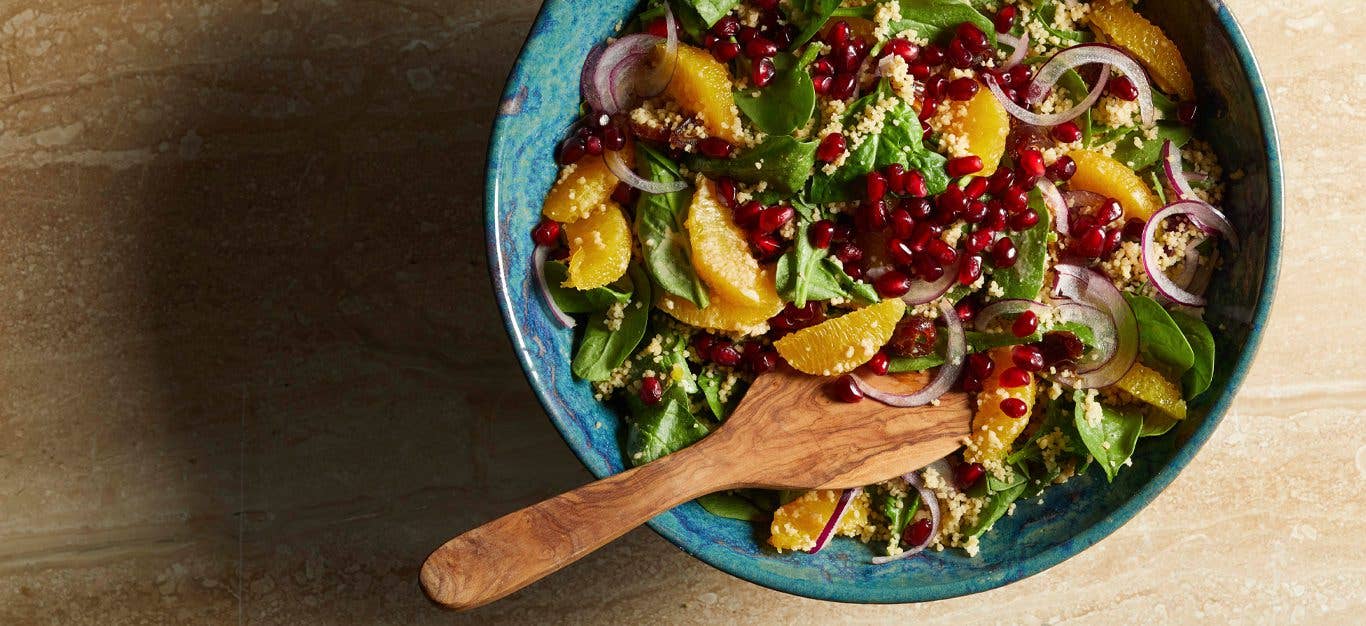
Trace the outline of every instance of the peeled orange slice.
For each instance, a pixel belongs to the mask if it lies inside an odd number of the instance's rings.
[[[831,376],[848,372],[867,362],[886,344],[905,311],[905,305],[900,299],[890,299],[798,331],[779,339],[774,344],[780,355],[797,370],[813,375]]]
[[[771,525],[769,543],[779,550],[808,550],[814,547],[821,532],[830,518],[841,495],[842,490],[814,490],[807,493],[776,509]],[[868,521],[869,495],[865,492],[855,496],[845,511],[835,530],[835,534],[850,536],[859,534]]]
[[[1098,152],[1087,150],[1079,150],[1068,153],[1077,166],[1075,175],[1069,180],[1070,189],[1089,191],[1118,200],[1123,207],[1125,219],[1137,218],[1145,221],[1161,208],[1161,203],[1155,194],[1134,171],[1113,158]]]
[[[1186,418],[1187,408],[1180,386],[1166,378],[1156,371],[1136,362],[1127,373],[1114,386],[1152,406],[1174,419],[1180,420]]]
[[[1089,18],[1092,25],[1113,43],[1127,50],[1143,64],[1162,91],[1176,95],[1182,100],[1194,99],[1194,87],[1192,77],[1178,47],[1165,34],[1161,29],[1135,12],[1128,0],[1102,0],[1094,4]]]
[[[988,354],[995,365],[992,373],[983,383],[983,388],[977,397],[977,410],[974,416],[969,442],[963,453],[966,462],[998,461],[1006,457],[1015,439],[1023,432],[1029,421],[1035,400],[1034,374],[1028,374],[1029,381],[1025,386],[1007,388],[1000,385],[1000,376],[1007,369],[1013,367],[1012,347],[993,348]],[[1019,418],[1010,417],[1001,408],[1001,401],[1013,397],[1024,402],[1027,408],[1025,415]]]
[[[952,107],[952,118],[946,129],[949,133],[965,137],[967,141],[967,151],[983,160],[983,168],[976,176],[989,176],[994,173],[1005,151],[1007,137],[1010,129],[1010,116],[989,89],[981,87],[973,98],[965,102],[952,101],[944,103]]]
[[[681,322],[693,326],[710,330],[730,332],[749,332],[762,328],[767,321],[782,310],[783,304],[776,292],[772,272],[766,271],[766,277],[760,284],[761,304],[757,306],[739,306],[712,294],[709,300],[709,307],[699,310],[693,303],[665,292],[661,294],[658,307]]]
[[[764,287],[772,283],[757,260],[751,255],[745,232],[734,223],[730,210],[720,204],[714,183],[699,175],[696,179],[696,188],[685,225],[692,245],[692,261],[697,274],[717,296],[739,307],[762,308],[768,301]]]
[[[568,277],[563,286],[584,290],[604,286],[617,280],[625,274],[631,258],[632,237],[630,228],[620,208],[609,200],[604,209],[577,221],[565,224],[564,228],[570,251]]]
[[[741,122],[732,91],[733,85],[728,68],[718,61],[706,50],[686,45],[679,45],[675,74],[666,89],[666,94],[686,110],[699,114],[709,135],[722,138],[734,143],[741,143]]]
[[[619,180],[608,168],[602,156],[586,156],[576,163],[565,167],[547,195],[543,204],[543,215],[552,220],[564,223],[575,222],[601,210],[608,204]],[[622,154],[628,164],[634,162],[630,154]]]

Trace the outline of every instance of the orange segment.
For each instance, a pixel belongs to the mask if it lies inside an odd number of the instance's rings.
[[[606,206],[619,181],[607,166],[602,156],[586,156],[576,163],[565,167],[547,195],[543,205],[543,216],[558,222],[571,223],[595,213]],[[622,157],[628,165],[634,163],[633,150],[629,147],[622,152]]]
[[[632,237],[630,228],[620,208],[609,200],[606,209],[564,226],[570,250],[568,277],[563,286],[585,290],[603,286],[614,282],[625,274],[631,257]]]
[[[808,374],[828,376],[848,372],[865,363],[886,344],[905,311],[905,305],[900,299],[890,299],[785,336],[773,343],[780,355],[798,370]]]
[[[1135,12],[1127,0],[1101,0],[1094,5],[1090,15],[1090,23],[1113,43],[1127,50],[1143,64],[1159,87],[1164,91],[1175,95],[1182,100],[1192,100],[1194,96],[1193,80],[1176,44],[1169,39],[1161,29]]]
[[[733,84],[727,67],[719,62],[707,51],[687,45],[679,45],[675,74],[666,89],[666,94],[687,110],[699,114],[709,135],[722,138],[736,144],[741,143],[741,121],[733,97]]]
[[[964,459],[968,462],[1000,461],[1006,457],[1013,443],[1026,427],[1035,402],[1035,376],[1029,373],[1029,383],[1020,387],[1007,388],[1000,385],[1000,374],[1013,366],[1011,346],[993,349],[988,353],[995,366],[991,375],[983,383],[983,388],[977,397],[978,406],[973,421],[969,442],[964,451]],[[1024,417],[1012,418],[1001,409],[1000,402],[1008,398],[1015,398],[1024,402],[1028,410]]]
[[[777,509],[771,523],[769,544],[779,550],[808,550],[814,547],[817,539],[830,518],[843,490],[816,490],[808,492]],[[858,536],[868,523],[869,497],[865,491],[855,496],[841,518],[835,530],[835,535]]]
[[[691,242],[693,264],[698,275],[717,296],[741,307],[756,308],[764,306],[767,301],[764,290],[765,274],[757,260],[751,255],[745,232],[733,222],[731,212],[719,202],[714,183],[699,175],[696,179],[696,188],[685,225]]]
[[[967,138],[967,151],[983,160],[983,168],[976,176],[990,176],[996,169],[1005,151],[1006,141],[1010,128],[1010,116],[988,88],[982,87],[971,100],[964,102],[954,101],[950,103],[952,119],[946,128],[947,132]]]
[[[1136,362],[1120,381],[1115,383],[1116,387],[1128,393],[1137,399],[1154,407],[1171,418],[1180,420],[1186,418],[1187,408],[1180,386],[1166,378],[1156,371]]]
[[[704,329],[729,332],[750,332],[762,327],[767,321],[782,310],[783,304],[776,291],[772,271],[764,270],[764,279],[760,282],[761,304],[753,307],[734,305],[724,299],[711,295],[708,308],[698,309],[694,304],[666,292],[661,294],[658,307],[683,323]]]
[[[1088,150],[1077,150],[1069,153],[1077,167],[1076,173],[1068,183],[1071,189],[1090,191],[1108,197],[1117,199],[1123,207],[1125,219],[1137,218],[1145,221],[1161,208],[1161,203],[1155,194],[1134,171],[1118,161],[1101,153]]]

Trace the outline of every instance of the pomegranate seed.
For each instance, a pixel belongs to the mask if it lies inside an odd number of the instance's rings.
[[[933,283],[942,278],[945,272],[944,267],[931,257],[927,255],[921,255],[916,257],[913,266],[917,275],[924,281]]]
[[[711,31],[721,37],[730,37],[734,36],[740,31],[741,24],[737,16],[727,15],[716,22]]]
[[[1059,157],[1054,163],[1047,168],[1047,174],[1048,178],[1056,182],[1061,182],[1069,180],[1074,176],[1077,170],[1077,166],[1074,160],[1069,156],[1064,155]]]
[[[874,286],[878,293],[886,298],[895,298],[903,295],[909,291],[911,285],[909,276],[897,270],[889,270],[874,280]]]
[[[1013,84],[1018,85],[1022,87],[1029,84],[1033,78],[1033,71],[1028,65],[1020,64],[1010,69],[1009,72]]]
[[[1043,355],[1046,367],[1068,367],[1068,363],[1080,358],[1086,348],[1083,343],[1072,333],[1064,331],[1055,331],[1046,333],[1038,345]]]
[[[751,354],[747,351],[745,358],[746,364],[751,371],[756,375],[766,373],[772,370],[777,366],[778,356],[775,352],[767,350],[757,350]]]
[[[830,75],[814,75],[812,78],[813,84],[813,88],[818,95],[825,95],[829,94],[834,83],[834,77]]]
[[[946,61],[953,67],[957,69],[969,69],[973,64],[975,59],[973,54],[960,38],[954,38],[950,43],[946,52]]]
[[[817,159],[826,163],[832,163],[838,160],[841,155],[846,151],[846,140],[843,134],[839,133],[831,133],[823,138],[817,149],[816,154]]]
[[[910,66],[909,70],[910,74],[918,80],[924,80],[930,76],[931,70],[930,65],[923,63],[915,63]]]
[[[919,170],[911,170],[905,174],[904,187],[905,194],[915,198],[925,198],[929,192],[924,176]]]
[[[1051,132],[1052,137],[1059,142],[1064,143],[1072,143],[1082,139],[1082,132],[1079,126],[1073,121],[1066,121],[1054,127]]]
[[[1011,366],[1001,372],[999,380],[1002,387],[1009,388],[1015,388],[1022,387],[1028,384],[1030,380],[1030,374],[1019,368]]]
[[[859,217],[860,229],[865,232],[875,232],[881,230],[887,226],[888,222],[888,216],[886,208],[886,203],[882,200],[877,200],[866,202],[860,206]]]
[[[860,247],[850,242],[841,242],[833,245],[832,254],[843,264],[847,265],[852,262],[856,262],[863,259],[864,253]]]
[[[984,177],[973,177],[963,189],[964,196],[974,200],[979,199],[986,193],[990,181]]]
[[[722,63],[727,63],[739,56],[741,52],[741,48],[740,44],[730,41],[719,41],[708,47],[709,51],[716,60]]]
[[[982,256],[973,254],[967,256],[958,267],[958,284],[963,285],[970,285],[978,281],[976,280],[982,277]]]
[[[946,93],[950,84],[949,80],[945,77],[941,75],[935,76],[925,82],[925,95],[937,99],[942,98]]]
[[[1112,198],[1108,198],[1100,205],[1095,214],[1095,218],[1098,223],[1102,225],[1108,225],[1123,216],[1123,208],[1118,200]]]
[[[985,34],[974,24],[970,22],[964,22],[959,24],[956,30],[957,36],[969,50],[975,53],[981,53],[986,51],[989,47],[989,43]]]
[[[718,340],[711,346],[709,354],[712,361],[722,366],[733,367],[740,364],[741,360],[741,355],[734,347],[732,343],[726,340]]]
[[[869,360],[868,364],[869,370],[878,375],[887,375],[890,365],[890,359],[886,353],[882,352],[878,352]]]
[[[960,214],[961,219],[970,224],[975,224],[983,220],[986,216],[988,212],[988,208],[987,204],[979,200],[971,200]]]
[[[953,177],[961,177],[981,171],[983,164],[981,158],[975,155],[970,155],[959,157],[948,160],[946,164],[946,170],[949,175]]]
[[[736,197],[736,191],[735,182],[731,179],[727,177],[722,177],[716,180],[717,193],[723,206],[733,209],[735,205]]]
[[[809,66],[809,72],[813,75],[822,75],[831,76],[836,72],[831,62],[827,59],[822,58],[815,61]]]
[[[900,206],[904,209],[916,220],[922,220],[928,218],[933,212],[934,207],[932,203],[929,199],[921,197],[914,197],[901,201]],[[919,172],[912,172],[913,174]]]
[[[993,23],[995,30],[999,33],[1009,33],[1013,28],[1015,24],[1017,15],[1017,10],[1015,6],[1007,5],[1001,8],[996,14],[993,19]]]
[[[960,490],[966,490],[970,488],[980,481],[985,474],[985,468],[979,463],[963,463],[956,468],[954,472],[954,476],[956,484]]]
[[[955,306],[955,312],[962,324],[971,324],[975,318],[977,311],[976,306],[972,299],[964,299]],[[979,260],[979,268],[980,266],[980,258]]]
[[[1137,242],[1141,240],[1146,224],[1142,219],[1136,218],[1131,218],[1125,224],[1122,230],[1124,240]]]
[[[758,260],[768,260],[777,257],[782,251],[783,244],[781,239],[770,233],[764,233],[756,232],[751,234],[750,241]]]
[[[960,380],[960,386],[962,391],[972,393],[981,392],[983,389],[983,385],[981,380],[973,377],[965,373]]]
[[[792,206],[784,205],[779,205],[763,209],[760,213],[758,223],[758,228],[763,232],[772,232],[777,230],[792,220],[795,216],[795,211]]]
[[[736,207],[733,212],[733,219],[737,225],[746,230],[753,230],[757,224],[762,208],[759,202],[751,200]]]
[[[919,56],[920,52],[920,47],[904,38],[893,38],[886,43],[883,49],[884,53],[900,57],[908,64],[915,62]]]
[[[772,41],[762,36],[758,36],[748,41],[744,47],[746,56],[752,59],[770,58],[776,55],[778,51],[778,46]]]
[[[945,53],[942,47],[935,44],[931,44],[922,48],[920,60],[928,65],[933,66],[942,64],[945,60]]]
[[[1032,178],[1042,176],[1047,172],[1042,154],[1038,150],[1032,149],[1021,150],[1018,156],[1019,162],[1019,167],[1026,176]]]
[[[1124,101],[1133,101],[1137,100],[1139,95],[1137,87],[1129,77],[1125,76],[1120,76],[1110,80],[1108,87],[1110,94]]]
[[[999,406],[1002,412],[1009,417],[1018,419],[1025,416],[1028,411],[1028,407],[1024,401],[1018,398],[1006,398],[1000,401]]]
[[[988,215],[978,227],[983,230],[993,233],[1001,232],[1005,229],[1007,218],[1005,208],[997,208],[999,209],[990,210]]]
[[[747,26],[742,26],[735,36],[737,41],[741,44],[744,44],[760,35],[759,30],[753,27]]]
[[[958,257],[957,251],[947,243],[940,239],[933,239],[926,243],[926,252],[936,261],[942,265],[946,266],[955,262]]]
[[[851,375],[846,374],[841,376],[832,383],[832,390],[836,398],[847,403],[856,403],[863,399],[864,394]]]
[[[840,223],[836,223],[834,241],[839,242],[845,242],[852,241],[855,235],[854,230],[849,224]],[[848,214],[841,214],[840,217],[844,217]]]
[[[913,357],[927,355],[935,350],[938,332],[933,320],[923,316],[907,316],[898,322],[888,343],[888,347],[893,353],[903,356]]]
[[[825,249],[830,246],[834,236],[835,230],[835,226],[833,222],[829,220],[820,220],[812,224],[808,231],[808,240],[814,248]]]
[[[601,155],[605,150],[601,136],[591,135],[582,140],[586,154],[594,156]]]
[[[914,522],[907,526],[901,539],[902,546],[909,548],[920,546],[927,543],[930,539],[930,534],[933,529],[931,520],[928,518],[923,518]]]
[[[888,181],[886,176],[879,172],[874,171],[869,173],[865,177],[865,184],[866,198],[873,201],[880,200],[885,196],[888,186]]]
[[[923,123],[934,117],[938,108],[939,100],[926,96],[922,101],[922,106],[917,119]]]
[[[1037,372],[1042,370],[1044,366],[1044,360],[1042,352],[1036,347],[1027,345],[1022,346],[1017,346],[1012,349],[1012,360],[1016,367],[1027,372]]]
[[[1038,316],[1032,311],[1026,310],[1018,316],[1012,324],[1011,329],[1012,334],[1019,338],[1027,337],[1036,332],[1039,323]]]
[[[914,252],[923,252],[928,242],[939,237],[942,232],[942,228],[934,224],[924,223],[918,223],[915,228],[910,243]]]
[[[965,251],[970,254],[976,254],[983,251],[993,243],[994,236],[992,232],[985,230],[978,229],[973,231],[969,234],[965,243]]]
[[[751,75],[751,81],[754,86],[761,88],[767,86],[772,80],[776,74],[776,69],[771,58],[762,58],[753,63]]]
[[[610,197],[616,203],[621,206],[634,206],[636,200],[638,196],[638,190],[623,183],[619,183],[614,189]]]
[[[722,40],[714,33],[709,32],[702,35],[702,42],[703,46],[709,48]]]
[[[898,266],[910,266],[914,259],[914,252],[905,239],[893,238],[887,241],[887,248],[888,256],[892,263]]]
[[[1108,256],[1118,250],[1123,241],[1123,233],[1121,229],[1111,229],[1107,231],[1104,256]]]
[[[779,0],[753,0],[753,4],[754,4],[763,11],[771,12],[778,7]]]
[[[852,30],[850,26],[846,21],[840,20],[833,24],[827,33],[826,37],[827,42],[833,46],[843,44],[848,42],[852,34]]]
[[[619,151],[625,147],[627,139],[620,129],[615,126],[607,126],[601,130],[602,143],[604,148],[611,151]]]
[[[645,28],[646,32],[654,36],[663,38],[667,36],[667,24],[665,18],[658,18],[648,23]]]
[[[1096,219],[1091,215],[1079,214],[1072,218],[1070,228],[1071,232],[1078,233],[1078,237],[1084,231],[1088,230],[1097,226]]]
[[[662,382],[656,376],[647,376],[642,378],[638,395],[641,402],[648,406],[652,406],[661,401],[664,389]]]
[[[1178,119],[1181,124],[1188,126],[1192,126],[1195,124],[1198,111],[1197,103],[1191,101],[1181,103],[1178,107]]]
[[[710,158],[717,159],[729,158],[734,150],[734,146],[727,140],[717,137],[708,137],[701,140],[697,143],[698,150],[704,155]]]
[[[1028,208],[1028,192],[1026,188],[1019,186],[1012,186],[1001,195],[1002,206],[1010,213],[1017,213]]]
[[[561,227],[559,223],[544,217],[537,226],[532,229],[532,236],[533,240],[536,245],[544,247],[549,247],[557,244],[561,233]]]
[[[1039,221],[1039,217],[1036,211],[1031,208],[1027,208],[1023,211],[1009,216],[1009,225],[1011,230],[1020,231],[1026,230],[1036,225]]]
[[[894,237],[902,239],[908,239],[912,236],[915,226],[915,222],[908,211],[903,208],[898,208],[890,212],[888,219]]]
[[[703,333],[699,333],[692,338],[692,346],[694,354],[700,361],[705,362],[709,361],[710,357],[710,351],[715,342],[715,338],[709,334]]]
[[[1002,237],[995,242],[991,248],[991,255],[993,264],[998,268],[1005,269],[1013,266],[1017,260],[1017,250],[1013,242],[1010,237]]]
[[[830,90],[831,96],[837,99],[848,99],[852,97],[857,84],[857,76],[851,73],[843,73],[835,75]]]
[[[964,101],[971,100],[978,92],[980,87],[978,83],[975,79],[968,77],[961,77],[952,81],[947,88],[946,93],[952,99],[958,101]]]
[[[995,368],[995,363],[990,357],[982,353],[974,353],[969,355],[966,360],[967,371],[971,375],[979,379],[985,379],[991,375]]]
[[[838,71],[846,73],[852,73],[857,71],[861,64],[856,44],[851,42],[840,45],[834,46],[829,56]]]
[[[864,280],[864,274],[865,270],[863,264],[860,262],[851,262],[843,265],[843,268],[846,274],[852,279],[861,281]]]
[[[1106,240],[1106,234],[1103,228],[1095,227],[1091,227],[1086,229],[1075,239],[1074,244],[1075,252],[1080,256],[1088,258],[1097,258],[1101,256],[1104,251]]]
[[[1013,170],[1006,168],[998,168],[988,180],[988,184],[987,191],[994,195],[1000,196],[1014,184],[1014,174]]]
[[[899,163],[891,163],[884,171],[884,176],[886,177],[888,189],[892,194],[902,195],[905,193],[907,172],[904,166]]]
[[[571,137],[564,142],[561,147],[558,160],[561,165],[568,165],[579,162],[586,154],[584,143],[582,139],[577,137]]]

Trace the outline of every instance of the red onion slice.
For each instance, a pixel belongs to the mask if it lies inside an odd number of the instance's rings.
[[[618,39],[595,56],[591,53],[583,71],[583,79],[591,78],[591,83],[584,83],[585,98],[590,104],[597,103],[597,109],[613,115],[633,107],[642,97],[651,97],[663,91],[672,79],[676,66],[678,45],[677,24],[666,4],[666,39],[644,33],[635,33]],[[665,44],[665,55],[659,64],[652,68],[649,61],[653,52],[661,42]]]
[[[1185,253],[1182,263],[1182,272],[1175,281],[1178,286],[1186,290],[1191,290],[1191,284],[1197,274],[1200,257],[1198,246],[1202,245],[1206,238],[1201,238],[1200,240],[1190,242]]]
[[[1169,139],[1164,141],[1162,152],[1163,169],[1167,183],[1176,192],[1177,200],[1198,200],[1198,196],[1194,192],[1184,171],[1181,154],[1172,141]]]
[[[1042,176],[1036,184],[1036,188],[1040,191],[1045,206],[1052,214],[1054,229],[1063,236],[1069,236],[1070,218],[1070,213],[1068,204],[1063,194],[1059,191],[1054,183]]]
[[[1103,93],[1109,78],[1110,71],[1109,66],[1104,66],[1101,71],[1098,81],[1084,100],[1065,112],[1045,115],[1035,113],[1018,105],[1008,97],[997,83],[995,77],[990,74],[984,74],[983,77],[988,87],[1001,104],[1011,115],[1025,123],[1032,126],[1049,127],[1073,120],[1091,108],[1099,99]]]
[[[537,246],[533,252],[532,259],[533,271],[541,297],[550,311],[551,315],[558,323],[567,328],[575,327],[575,320],[560,309],[550,292],[547,280],[544,273],[544,266],[547,260],[549,250],[542,246]]]
[[[903,479],[919,493],[920,500],[927,508],[930,514],[931,528],[927,538],[923,543],[906,549],[898,555],[873,557],[872,563],[879,565],[907,558],[923,551],[934,541],[938,534],[941,523],[942,514],[938,500],[934,493],[927,488],[918,474],[913,471],[904,475]]]
[[[681,180],[669,182],[663,182],[647,180],[634,172],[623,160],[620,151],[606,151],[603,155],[604,160],[610,171],[622,182],[645,193],[656,194],[670,193],[682,190],[687,187],[687,183]]]
[[[1139,94],[1140,113],[1144,126],[1150,126],[1155,122],[1156,112],[1151,93],[1151,88],[1145,72],[1137,62],[1121,49],[1107,44],[1089,43],[1074,46],[1058,52],[1038,70],[1026,93],[1026,103],[1033,104],[1041,102],[1065,72],[1086,64],[1100,63],[1119,71],[1133,82]]]
[[[1108,315],[1115,328],[1115,348],[1109,359],[1102,362],[1098,357],[1087,367],[1080,367],[1076,374],[1064,374],[1059,377],[1067,384],[1075,388],[1086,389],[1106,387],[1115,383],[1127,373],[1137,359],[1138,353],[1138,325],[1132,310],[1121,293],[1107,277],[1087,268],[1072,264],[1060,264],[1054,267],[1059,277],[1053,295],[1080,302],[1101,310]]]
[[[1078,364],[1078,372],[1085,373],[1098,369],[1113,358],[1118,347],[1117,329],[1111,316],[1106,312],[1087,304],[1071,301],[1059,304],[1058,308],[1059,321],[1081,325],[1091,329],[1096,344],[1088,351],[1083,361]]]
[[[913,306],[931,302],[943,296],[956,283],[960,261],[956,261],[949,267],[944,268],[944,275],[934,282],[914,281],[909,291],[900,298],[907,304]]]
[[[1162,295],[1175,302],[1188,306],[1200,307],[1206,305],[1206,299],[1201,295],[1190,292],[1167,276],[1160,267],[1156,240],[1158,228],[1166,219],[1179,215],[1186,215],[1206,232],[1221,234],[1235,249],[1239,246],[1236,232],[1226,218],[1213,206],[1197,200],[1183,200],[1171,204],[1154,214],[1146,224],[1143,234],[1143,261],[1145,270],[1150,280]]]
[[[992,323],[1002,316],[1020,314],[1027,310],[1041,316],[1050,311],[1051,307],[1042,303],[1025,299],[1009,299],[992,303],[979,311],[975,323],[975,329],[980,332],[985,332],[990,328]]]
[[[823,549],[835,535],[840,521],[857,495],[861,492],[861,488],[845,489],[836,504],[831,516],[818,536],[815,546],[808,551],[808,553],[815,554]]]
[[[963,365],[966,352],[966,341],[963,327],[954,307],[946,302],[940,302],[940,310],[947,328],[947,346],[944,366],[940,366],[930,383],[918,391],[908,394],[902,394],[882,391],[874,388],[861,379],[856,373],[850,375],[867,397],[894,407],[914,407],[929,404],[947,392],[958,379]]]
[[[581,70],[581,94],[591,110],[600,111],[604,109],[604,103],[596,84],[596,76],[602,54],[606,46],[601,44],[592,47]]]
[[[1006,34],[998,34],[996,40],[1013,48],[1012,54],[1004,61],[1001,67],[1002,70],[1008,70],[1019,64],[1023,60],[1027,54],[1030,39],[1027,31],[1019,38]]]
[[[664,57],[651,75],[638,86],[637,93],[645,97],[652,97],[663,92],[671,81],[676,69],[679,42],[677,21],[674,17],[670,3],[664,3],[666,28],[665,49]]]

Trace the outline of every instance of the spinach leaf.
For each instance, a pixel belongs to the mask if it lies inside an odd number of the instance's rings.
[[[1124,296],[1133,311],[1139,328],[1140,353],[1152,361],[1171,367],[1174,377],[1179,377],[1192,367],[1194,360],[1194,354],[1192,348],[1181,329],[1162,305],[1150,298],[1137,294],[1125,293]]]
[[[1191,399],[1206,391],[1212,384],[1215,359],[1215,346],[1213,337],[1209,328],[1201,319],[1175,310],[1170,315],[1175,324],[1180,328],[1188,342],[1193,354],[1192,366],[1181,379],[1186,398]]]
[[[1160,160],[1162,147],[1166,140],[1170,140],[1178,147],[1185,145],[1192,138],[1192,129],[1181,124],[1161,122],[1157,124],[1157,136],[1152,139],[1145,138],[1141,130],[1136,129],[1119,141],[1113,154],[1114,158],[1134,170],[1143,170]]]
[[[1019,345],[1036,342],[1042,339],[1042,332],[1023,337],[1017,337],[1010,333],[987,333],[975,331],[964,331],[967,353],[978,353],[999,347]],[[935,353],[917,357],[894,356],[889,359],[889,371],[894,373],[922,371],[945,364],[946,338],[942,332],[937,336]]]
[[[740,0],[681,0],[681,3],[691,7],[709,28],[722,18],[726,16],[736,5],[740,4]]]
[[[1029,206],[1037,212],[1039,220],[1036,225],[1012,236],[1018,255],[1016,263],[1009,268],[996,270],[992,274],[992,279],[1004,292],[999,299],[1036,299],[1043,288],[1047,253],[1047,238],[1052,227],[1050,214],[1045,205],[1039,190],[1033,189],[1029,196]]]
[[[607,312],[597,312],[590,317],[578,349],[571,363],[571,371],[579,378],[590,381],[601,381],[610,378],[612,372],[632,354],[644,336],[652,303],[652,291],[649,279],[637,264],[633,263],[627,270],[634,290],[631,301],[625,305],[624,315],[615,331],[607,327]]]
[[[945,157],[923,147],[922,132],[916,112],[905,102],[897,99],[890,109],[885,112],[883,125],[879,131],[865,136],[848,154],[844,163],[832,175],[821,171],[814,176],[810,197],[815,204],[822,204],[858,199],[861,193],[863,177],[870,172],[884,168],[893,163],[921,171],[931,194],[942,193],[950,181],[944,169]],[[855,127],[867,108],[876,106],[885,98],[893,98],[888,81],[882,81],[877,89],[852,104],[845,114],[844,123],[846,128]]]
[[[1068,92],[1074,102],[1080,102],[1086,98],[1089,92],[1087,84],[1075,70],[1069,70],[1060,75],[1059,84]],[[1091,112],[1089,109],[1074,120],[1083,132],[1083,141],[1088,141],[1093,133]]]
[[[632,283],[627,276],[609,285],[585,291],[561,286],[567,280],[568,266],[561,261],[546,260],[544,271],[548,289],[557,306],[566,313],[585,313],[603,311],[615,304],[629,301],[632,291]]]
[[[800,60],[788,53],[781,53],[773,59],[777,73],[770,84],[763,89],[746,89],[733,92],[735,104],[759,129],[770,135],[786,135],[807,123],[815,111],[816,97],[813,81],[805,68],[820,50],[819,46],[810,46]]]
[[[801,142],[789,136],[772,136],[752,149],[731,159],[717,159],[695,158],[690,161],[690,169],[712,177],[727,176],[739,181],[752,184],[767,182],[782,194],[793,194],[803,188],[812,171],[815,161],[816,142]]]
[[[811,40],[823,27],[843,2],[840,0],[793,0],[789,18],[801,27],[801,31],[794,41],[794,46],[800,46]]]
[[[1142,416],[1136,412],[1119,410],[1102,406],[1102,414],[1094,426],[1087,418],[1086,412],[1085,392],[1079,390],[1074,392],[1074,422],[1083,443],[1105,472],[1108,480],[1112,482],[1119,469],[1132,455],[1143,424]]]
[[[626,451],[629,463],[633,466],[639,466],[681,449],[699,440],[709,432],[707,427],[692,414],[687,394],[680,385],[674,384],[666,390],[661,401],[650,407],[641,402],[636,394],[627,394],[627,400],[631,410],[631,418],[627,436]]]
[[[1065,42],[1078,43],[1083,43],[1091,40],[1091,36],[1083,32],[1056,28],[1053,24],[1056,15],[1057,3],[1053,0],[1043,0],[1038,6],[1034,13],[1037,23],[1041,26],[1050,34],[1057,37]]]
[[[1073,415],[1065,401],[1061,397],[1049,401],[1043,412],[1043,421],[1026,442],[1018,450],[1007,457],[1006,462],[1013,465],[1028,459],[1038,459],[1043,457],[1037,443],[1040,438],[1057,430],[1062,432],[1068,439],[1064,452],[1080,457],[1089,453],[1081,442],[1073,420]]]
[[[751,522],[764,522],[771,518],[771,515],[762,510],[748,499],[733,492],[721,492],[700,497],[696,500],[703,508],[714,515],[725,518]]]
[[[724,420],[728,412],[720,397],[720,377],[714,369],[705,369],[697,379],[698,385],[702,392],[705,402],[717,420]]]
[[[677,192],[662,194],[642,193],[637,203],[635,215],[635,227],[647,270],[656,283],[666,291],[690,302],[700,308],[706,308],[709,302],[706,288],[694,270],[691,260],[691,247],[684,224],[692,197],[692,191],[685,189]],[[672,182],[682,179],[677,166],[662,154],[643,144],[638,144],[637,149],[646,170],[646,178],[659,182]]]
[[[901,19],[890,23],[890,31],[897,34],[910,29],[920,38],[932,41],[942,39],[963,22],[970,22],[977,26],[988,38],[993,46],[996,41],[996,33],[993,23],[970,3],[963,0],[899,0]]]
[[[793,247],[780,258],[777,264],[776,282],[777,290],[782,299],[794,303],[797,307],[805,306],[808,301],[855,298],[871,304],[880,300],[872,285],[854,280],[830,258],[826,250],[818,249],[810,244],[807,232],[813,222],[803,216],[800,220]]]
[[[1166,414],[1159,411],[1148,411],[1143,415],[1142,426],[1139,434],[1139,438],[1160,436],[1168,432],[1180,421]]]
[[[969,537],[979,535],[988,530],[1004,515],[1024,491],[1028,484],[1022,480],[1004,490],[989,493],[987,499],[973,524],[963,530],[963,534]]]
[[[899,535],[914,517],[920,505],[919,493],[913,490],[901,496],[895,495],[884,489],[879,488],[874,493],[875,502],[878,508],[888,521],[889,528],[894,536]]]

